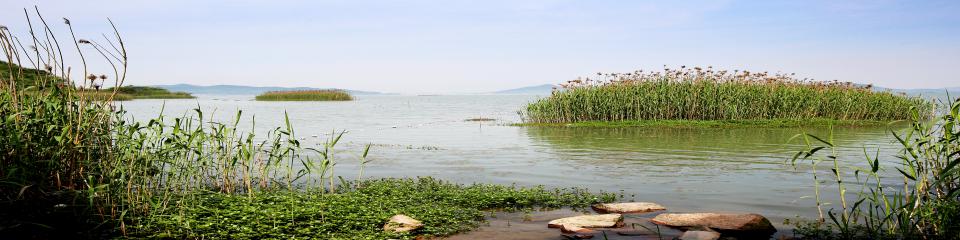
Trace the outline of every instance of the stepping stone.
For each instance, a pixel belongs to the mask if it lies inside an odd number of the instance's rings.
[[[654,203],[646,202],[629,202],[625,203],[612,203],[596,204],[591,207],[596,211],[602,213],[639,213],[656,211],[667,210],[664,206]]]
[[[621,214],[602,214],[598,215],[584,215],[553,220],[547,223],[549,228],[559,228],[567,225],[570,227],[593,228],[614,228],[623,226],[623,218]]]
[[[664,213],[652,218],[651,222],[662,225],[681,228],[700,227],[705,227],[722,232],[732,232],[740,234],[771,234],[777,231],[768,219],[758,214],[731,214],[709,213],[690,213],[676,214]]]

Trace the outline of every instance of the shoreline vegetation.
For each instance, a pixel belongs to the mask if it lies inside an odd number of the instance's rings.
[[[846,82],[820,82],[807,79],[796,79],[793,74],[771,74],[766,72],[730,71],[696,67],[690,69],[683,66],[679,69],[666,68],[661,72],[599,73],[597,78],[579,78],[563,84],[549,96],[528,104],[523,114],[524,123],[568,123],[591,122],[626,122],[646,121],[653,120],[722,121],[750,125],[752,121],[758,121],[763,125],[778,125],[763,122],[783,122],[775,119],[787,119],[791,122],[833,120],[843,122],[908,120],[912,109],[917,109],[922,114],[929,115],[933,109],[933,104],[926,100],[888,92],[878,92],[871,90],[872,86],[861,86]]]
[[[101,40],[78,40],[60,43],[57,39],[76,39],[69,19],[62,19],[70,34],[56,38],[28,34],[24,39],[51,47],[27,48],[20,45],[9,28],[0,26],[0,44],[7,69],[14,69],[14,63],[35,65],[33,69],[19,69],[0,79],[0,143],[0,210],[0,237],[42,239],[174,238],[193,239],[271,238],[376,239],[412,239],[419,236],[444,236],[473,229],[483,221],[484,211],[577,207],[613,201],[616,195],[609,193],[592,193],[582,189],[552,189],[480,184],[460,185],[429,178],[407,179],[364,179],[363,171],[371,145],[367,145],[359,158],[335,157],[334,148],[345,132],[333,132],[326,141],[309,146],[300,142],[290,120],[261,136],[238,128],[241,111],[232,122],[209,122],[201,110],[172,117],[161,115],[147,121],[133,121],[113,104],[122,88],[108,92],[99,89],[108,79],[114,81],[109,85],[122,86],[126,79],[127,49],[116,26],[111,22],[114,32]],[[104,75],[73,81],[69,72],[80,68],[87,75],[87,56],[103,57],[114,74],[109,78]],[[425,224],[421,229],[411,232],[384,231],[394,213],[415,216]],[[357,179],[345,179],[333,171],[339,161],[357,161],[360,167]],[[26,17],[46,34],[56,34],[38,10]],[[79,67],[68,66],[59,50],[62,45],[65,52],[74,48],[82,61]],[[321,91],[322,95],[333,95],[342,100],[344,91]]]
[[[907,126],[907,121],[892,121],[854,120],[807,119],[805,120],[781,119],[773,119],[771,120],[644,120],[622,121],[587,121],[567,123],[532,123],[528,122],[511,124],[512,126],[529,127],[568,127],[601,128],[642,127],[694,128],[746,128],[750,127],[773,128],[812,127],[875,127],[895,125],[898,126],[902,125]]]
[[[254,100],[261,101],[350,101],[354,99],[349,93],[344,90],[336,89],[332,89],[328,90],[303,90],[281,91],[269,91],[256,96]]]
[[[142,86],[121,86],[116,88],[118,94],[122,94],[129,95],[133,99],[192,99],[196,97],[186,92],[172,92],[166,89],[156,87]],[[113,87],[103,90],[109,92],[115,91]]]

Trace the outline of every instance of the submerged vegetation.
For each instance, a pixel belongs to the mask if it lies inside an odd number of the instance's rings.
[[[823,138],[808,134],[798,135],[807,144],[807,149],[796,154],[792,161],[795,166],[803,162],[809,162],[813,176],[819,219],[814,222],[799,222],[796,232],[807,239],[960,239],[960,165],[960,99],[956,99],[935,118],[927,119],[923,117],[924,113],[916,110],[910,111],[912,118],[911,127],[904,133],[891,132],[903,148],[896,157],[900,165],[894,169],[887,169],[881,165],[882,160],[879,153],[871,155],[865,150],[865,168],[842,166],[837,156],[837,147],[832,137]],[[836,193],[840,202],[825,211],[824,207],[828,204],[822,201],[822,194]],[[834,190],[823,192],[820,184],[831,183]],[[884,179],[902,179],[900,184],[885,182]],[[825,168],[820,164],[829,164]]]
[[[470,230],[478,226],[485,215],[484,210],[516,210],[534,208],[585,207],[597,202],[609,202],[614,200],[613,194],[594,195],[578,189],[549,190],[542,188],[520,188],[505,186],[477,184],[468,186],[449,183],[430,178],[413,179],[386,179],[361,181],[348,184],[351,188],[341,189],[335,194],[314,194],[284,191],[261,192],[255,195],[210,193],[197,195],[184,199],[183,207],[165,214],[153,214],[148,219],[133,227],[137,230],[131,235],[139,237],[188,239],[211,238],[238,238],[251,239],[274,238],[298,238],[307,237],[327,239],[375,239],[408,238],[412,235],[382,231],[383,221],[396,214],[405,214],[423,221],[426,227],[417,231],[415,235],[444,236]]]
[[[334,89],[328,90],[305,90],[283,91],[271,91],[258,95],[255,99],[259,101],[348,101],[353,100],[352,96],[344,90]]]
[[[577,79],[564,84],[550,96],[529,104],[525,112],[525,120],[530,123],[569,123],[594,121],[691,120],[749,121],[754,120],[799,121],[814,119],[822,119],[844,121],[876,121],[907,120],[911,109],[919,109],[924,115],[932,109],[932,104],[920,98],[912,98],[887,92],[875,92],[870,87],[838,82],[820,82],[796,79],[790,74],[755,73],[744,71],[731,71],[681,67],[681,69],[666,69],[662,72],[650,72],[638,71],[630,73],[598,74],[599,79]]]
[[[335,156],[334,148],[345,132],[333,133],[329,139],[314,146],[301,145],[288,117],[284,125],[259,136],[238,127],[243,113],[237,111],[235,121],[225,123],[210,121],[198,107],[194,113],[171,118],[162,115],[148,121],[133,121],[113,105],[124,88],[114,87],[108,92],[100,89],[107,77],[101,77],[72,81],[62,53],[75,49],[80,58],[84,76],[89,76],[86,56],[101,56],[112,67],[114,86],[122,86],[126,77],[127,50],[118,30],[101,42],[75,38],[69,19],[63,22],[71,32],[59,39],[74,39],[71,44],[61,44],[45,19],[38,12],[27,17],[31,33],[26,40],[15,37],[7,27],[0,27],[0,44],[7,67],[33,65],[32,69],[10,71],[0,82],[0,197],[0,236],[18,238],[112,238],[116,237],[175,238],[410,238],[415,235],[446,235],[470,229],[480,223],[483,210],[530,208],[582,207],[592,203],[613,201],[612,194],[592,194],[580,189],[523,188],[492,185],[456,185],[432,179],[399,179],[365,180],[362,175],[370,145],[359,156],[360,174],[355,182],[335,175],[334,168],[343,159]],[[403,213],[421,218],[427,224],[421,231],[398,235],[379,230],[390,214]],[[33,78],[31,84],[21,84],[24,78]],[[37,47],[24,47],[24,43],[34,43]]]

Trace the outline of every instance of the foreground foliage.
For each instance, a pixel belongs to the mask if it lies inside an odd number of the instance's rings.
[[[745,71],[716,71],[712,69],[690,68],[683,67],[679,70],[667,69],[663,72],[648,72],[638,71],[630,73],[598,74],[601,79],[579,79],[568,82],[550,96],[529,104],[525,111],[527,123],[566,123],[590,121],[684,120],[795,120],[820,119],[852,121],[862,120],[883,121],[908,119],[911,107],[926,112],[931,110],[931,104],[925,100],[887,92],[873,91],[870,86],[858,86],[850,83],[830,82],[819,82],[795,79],[792,74],[753,73]]]
[[[251,196],[216,193],[203,194],[181,199],[181,207],[169,213],[156,213],[138,221],[131,236],[153,238],[204,238],[261,239],[265,238],[372,239],[409,238],[415,235],[442,236],[470,230],[478,225],[485,215],[483,210],[505,209],[509,210],[539,207],[550,208],[569,207],[586,207],[593,203],[614,201],[613,194],[594,195],[578,189],[548,190],[541,188],[521,188],[493,185],[476,184],[467,186],[448,183],[430,178],[414,179],[393,179],[373,180],[360,182],[359,187],[334,194],[307,194],[287,191],[271,192],[259,192]],[[385,220],[396,214],[403,214],[424,221],[425,227],[411,234],[399,234],[384,232],[382,228]]]
[[[881,167],[881,156],[866,154],[866,168],[851,168],[841,165],[836,156],[836,147],[830,137],[826,139],[811,135],[801,135],[809,148],[794,155],[793,164],[808,160],[813,170],[817,203],[820,219],[816,222],[800,222],[796,232],[802,237],[813,239],[960,239],[960,165],[960,99],[956,99],[940,112],[938,117],[927,120],[916,110],[912,111],[913,119],[910,129],[904,133],[891,132],[903,147],[896,157],[900,164],[894,170]],[[840,203],[826,211],[822,210],[825,203],[821,200],[821,173],[816,172],[818,165],[823,163],[830,164],[827,181],[833,181]],[[852,195],[847,193],[851,179],[855,182],[854,188],[860,190]],[[902,179],[901,184],[892,183],[884,179]]]

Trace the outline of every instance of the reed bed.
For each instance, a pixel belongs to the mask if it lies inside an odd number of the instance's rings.
[[[284,91],[272,91],[256,96],[256,100],[261,101],[349,101],[354,99],[350,94],[343,90],[335,89],[331,89],[329,90],[306,90]]]
[[[638,71],[627,73],[597,74],[597,78],[579,78],[563,84],[548,97],[530,103],[525,110],[525,120],[530,123],[568,123],[592,121],[684,120],[762,120],[781,119],[794,120],[819,119],[849,121],[865,120],[880,121],[909,119],[912,108],[925,113],[932,111],[932,103],[919,98],[911,98],[901,94],[874,91],[870,85],[863,86],[839,81],[822,82],[809,79],[796,79],[793,74],[759,72],[715,70],[711,67],[679,68],[653,72]]]

